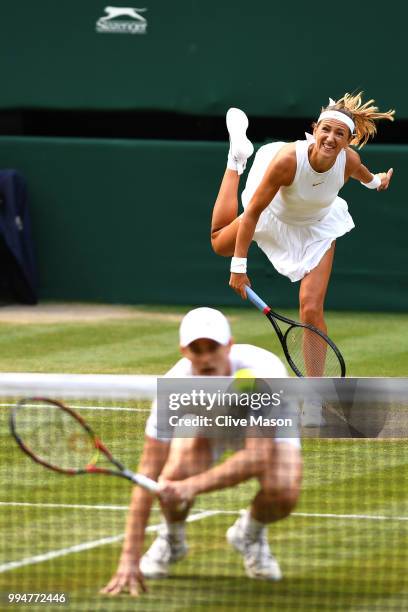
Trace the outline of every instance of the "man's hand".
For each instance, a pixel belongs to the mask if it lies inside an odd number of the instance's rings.
[[[182,481],[160,480],[159,485],[158,495],[165,505],[171,506],[184,504],[189,505],[193,502],[196,493],[194,487],[191,483],[191,479],[187,479]]]
[[[385,190],[388,189],[389,184],[391,180],[393,173],[393,168],[390,168],[387,173],[378,173],[378,175],[381,180],[381,184],[377,189],[377,191]]]
[[[115,596],[123,592],[128,591],[131,596],[136,597],[142,593],[147,591],[143,575],[140,570],[139,562],[134,560],[130,555],[122,554],[117,571],[113,576],[110,581],[100,592],[102,594],[111,596]]]
[[[251,286],[251,283],[248,277],[245,273],[231,273],[230,277],[229,286],[240,295],[243,299],[247,299],[245,286]]]

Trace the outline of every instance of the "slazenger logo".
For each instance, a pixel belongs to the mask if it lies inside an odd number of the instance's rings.
[[[96,31],[100,33],[134,34],[145,34],[147,29],[147,19],[138,13],[146,12],[147,8],[117,7],[107,6],[104,10],[107,14],[100,18],[96,23]]]

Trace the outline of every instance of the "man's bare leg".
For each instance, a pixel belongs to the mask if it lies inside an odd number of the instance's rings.
[[[250,508],[243,514],[227,532],[227,538],[230,544],[242,554],[247,575],[252,578],[278,580],[283,577],[278,562],[272,554],[268,545],[266,525],[287,517],[295,506],[299,496],[302,473],[302,462],[300,450],[297,445],[289,441],[276,442],[272,439],[256,439],[257,446],[256,453],[259,453],[259,445],[263,446],[264,456],[260,456],[260,463],[263,467],[259,480],[261,487],[251,504]],[[250,445],[254,440],[249,440]]]
[[[141,559],[140,566],[143,575],[148,578],[162,578],[168,575],[170,565],[182,559],[187,553],[188,548],[185,539],[185,522],[192,504],[184,504],[182,508],[176,503],[172,505],[161,505],[165,522],[158,535],[148,550]],[[205,471],[210,467],[212,460],[212,453],[210,439],[198,438],[173,438],[169,455],[159,479],[182,480]]]

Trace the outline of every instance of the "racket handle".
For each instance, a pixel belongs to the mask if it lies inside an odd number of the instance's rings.
[[[144,475],[140,474],[136,474],[129,472],[132,481],[136,484],[147,490],[152,493],[157,494],[159,486],[157,482]],[[182,501],[176,506],[176,510],[180,512],[184,511],[187,507],[187,502]]]
[[[130,472],[131,479],[134,483],[151,492],[152,493],[157,493],[158,489],[158,484],[157,482],[142,474],[135,474]]]
[[[258,309],[263,312],[267,309],[269,310],[269,308],[267,304],[248,286],[245,286],[246,292],[246,294],[248,298],[254,305]]]

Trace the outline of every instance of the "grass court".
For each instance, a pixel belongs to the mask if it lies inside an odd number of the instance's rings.
[[[169,580],[149,581],[149,593],[135,600],[125,595],[113,599],[97,594],[115,570],[120,551],[130,491],[129,482],[103,476],[65,477],[47,471],[31,462],[16,446],[8,432],[9,398],[1,398],[0,415],[0,574],[1,610],[16,608],[6,604],[5,592],[66,592],[69,597],[68,606],[28,604],[17,609],[44,610],[109,611],[304,610],[400,611],[408,607],[408,533],[407,440],[342,440],[304,439],[303,446],[305,469],[301,501],[291,517],[268,528],[271,547],[283,567],[284,579],[278,584],[249,580],[244,573],[241,557],[225,542],[225,532],[256,491],[256,483],[245,483],[235,488],[202,496],[197,500],[188,529],[189,555],[175,567]],[[0,369],[6,371],[162,374],[177,360],[177,323],[187,309],[155,308],[134,311],[139,315],[115,321],[16,325],[0,323]],[[408,362],[406,347],[408,315],[349,313],[328,313],[329,332],[344,354],[350,376],[406,376]],[[97,410],[95,401],[81,399],[74,403],[116,455],[131,469],[135,469],[149,402],[104,402],[105,410]],[[281,354],[268,322],[253,310],[227,309],[236,342],[252,343]],[[160,522],[158,509],[153,510],[148,536],[149,542]]]

